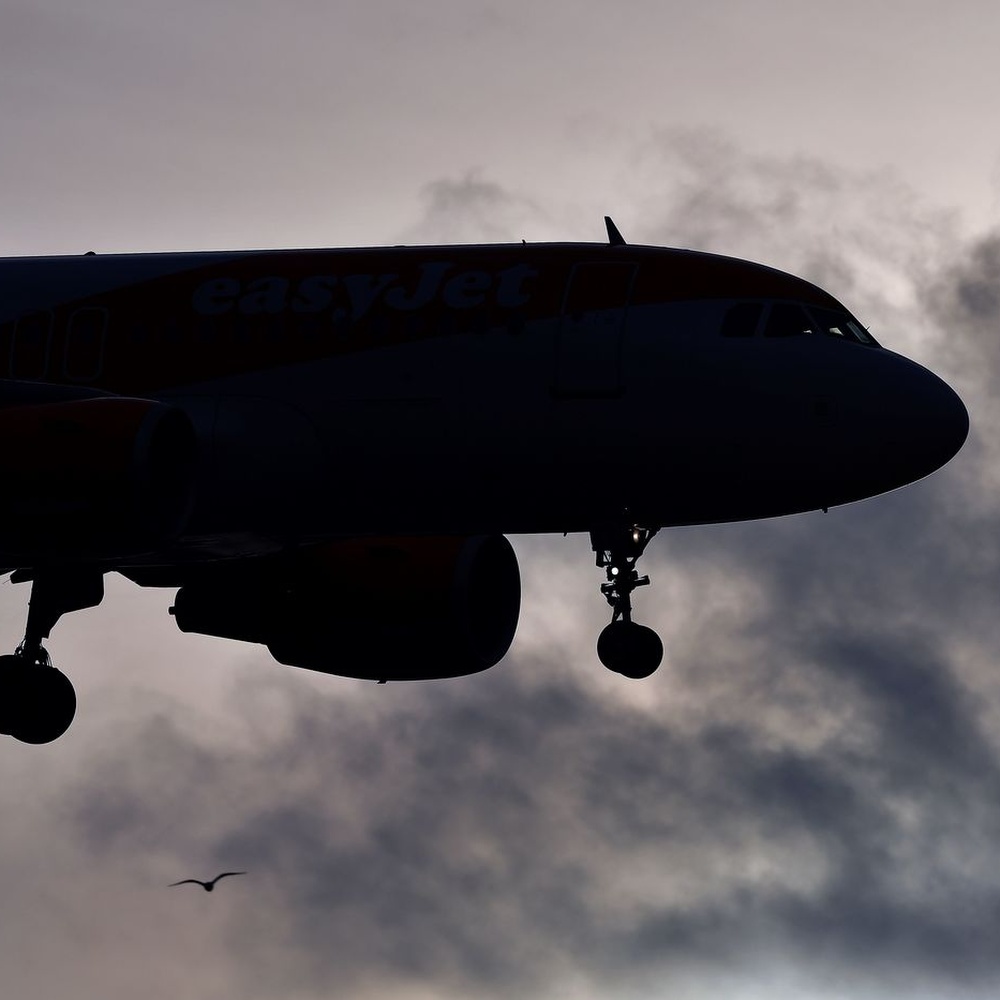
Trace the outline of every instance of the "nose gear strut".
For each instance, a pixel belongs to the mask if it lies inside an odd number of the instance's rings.
[[[663,647],[658,635],[650,628],[632,621],[631,593],[638,587],[650,584],[648,576],[639,576],[635,563],[659,528],[646,528],[630,522],[627,510],[624,519],[618,524],[591,531],[591,542],[596,555],[596,565],[606,570],[607,582],[601,585],[601,590],[612,609],[612,622],[601,631],[597,646],[598,657],[608,669],[634,679],[647,677],[656,670],[662,659]]]

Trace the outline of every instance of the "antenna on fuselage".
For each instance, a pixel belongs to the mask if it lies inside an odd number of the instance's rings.
[[[627,245],[625,240],[610,216],[604,216],[608,236],[609,244],[613,246],[622,246]]]

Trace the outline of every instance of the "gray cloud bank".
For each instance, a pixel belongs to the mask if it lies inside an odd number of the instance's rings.
[[[239,899],[210,924],[241,996],[579,996],[712,995],[708,984],[729,976],[749,990],[779,967],[798,977],[792,995],[833,996],[924,985],[952,996],[991,995],[1000,975],[1000,866],[1000,746],[999,505],[996,498],[993,432],[1000,377],[1000,255],[997,235],[963,236],[950,216],[921,207],[891,175],[851,177],[822,164],[752,157],[711,134],[662,134],[636,158],[635,185],[647,191],[632,238],[745,254],[815,278],[873,323],[882,341],[934,366],[966,396],[975,423],[969,445],[951,466],[912,488],[849,508],[773,522],[679,530],[657,540],[645,562],[655,584],[641,598],[647,619],[667,636],[667,665],[642,687],[607,680],[591,650],[600,622],[570,609],[600,582],[593,567],[546,622],[526,611],[524,641],[491,674],[452,682],[362,690],[281,673],[234,693],[230,735],[183,728],[162,713],[142,712],[94,751],[64,799],[66,834],[101,869],[154,857],[163,871],[198,850],[208,875],[235,865],[253,872],[240,886],[222,884],[212,904]],[[519,221],[528,202],[479,175],[430,186],[426,230],[435,240],[494,219]],[[558,577],[562,549],[531,541],[526,549]]]

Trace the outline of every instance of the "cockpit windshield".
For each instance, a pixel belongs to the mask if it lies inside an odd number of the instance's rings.
[[[817,321],[820,332],[870,346],[879,346],[877,342],[865,328],[847,314],[814,306],[809,306],[810,311]]]
[[[880,347],[873,336],[856,320],[847,313],[838,310],[792,302],[772,302],[768,304],[758,300],[733,303],[725,312],[720,329],[721,336],[745,338],[761,336],[768,338],[785,338],[817,333],[868,346]]]

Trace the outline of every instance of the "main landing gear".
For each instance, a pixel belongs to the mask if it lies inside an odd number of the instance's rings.
[[[35,572],[24,639],[13,654],[0,656],[0,731],[26,743],[41,744],[52,742],[64,734],[75,717],[76,695],[72,684],[62,672],[52,666],[49,655],[41,644],[63,613],[95,606],[103,599],[103,575],[98,569],[81,570],[44,570]]]
[[[631,594],[634,589],[649,584],[648,576],[640,577],[635,565],[649,541],[657,532],[657,528],[647,529],[631,523],[626,519],[617,526],[591,531],[591,542],[597,557],[597,566],[606,570],[607,582],[601,585],[601,590],[613,610],[612,621],[601,631],[596,649],[601,662],[609,669],[630,678],[639,679],[649,676],[660,666],[664,648],[658,634],[647,626],[633,622],[631,618]]]

